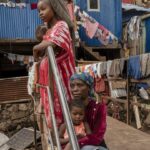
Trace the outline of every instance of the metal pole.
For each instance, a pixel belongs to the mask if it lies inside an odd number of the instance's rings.
[[[54,146],[52,138],[50,129],[46,126],[47,127],[48,135],[50,137],[48,137],[50,141],[50,146],[51,150],[54,150]],[[47,125],[47,123],[45,117],[43,118],[45,119],[43,119],[46,125]]]
[[[55,133],[57,146],[58,150],[61,150],[61,147],[59,139],[59,134],[58,133],[56,121],[54,111],[53,103],[51,93],[49,87],[48,86],[46,87],[48,94],[48,99],[50,106],[51,116],[54,130]]]
[[[64,88],[62,85],[62,82],[60,77],[59,74],[55,58],[54,52],[52,47],[50,45],[48,48],[48,53],[49,61],[51,65],[52,68],[51,68],[54,75],[55,80],[57,87],[58,92],[61,104],[64,115],[64,116],[66,123],[67,129],[70,139],[70,140],[72,147],[73,150],[79,150],[79,146],[78,143],[77,138],[74,131],[73,126],[71,119],[71,115],[70,117],[68,106],[66,97],[64,93],[65,93]]]
[[[59,134],[58,133],[56,121],[54,111],[53,102],[52,97],[49,86],[44,86],[39,84],[35,84],[38,86],[46,89],[48,93],[48,98],[50,109],[50,114],[52,121],[53,126],[55,135],[56,137],[56,142],[58,150],[61,150],[61,147],[59,139]],[[47,126],[48,131],[49,139],[51,143],[51,149],[54,150],[54,146],[50,130]],[[43,119],[46,124],[47,124],[46,120],[44,119],[46,118]]]

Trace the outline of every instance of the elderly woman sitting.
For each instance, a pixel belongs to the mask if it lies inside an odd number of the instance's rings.
[[[106,145],[104,141],[104,136],[106,129],[106,106],[104,102],[102,101],[101,103],[97,103],[96,100],[95,100],[90,97],[93,90],[93,79],[90,75],[85,73],[80,73],[82,74],[75,74],[71,76],[70,82],[71,92],[74,99],[82,99],[86,107],[85,114],[85,121],[87,121],[92,131],[92,133],[80,139],[79,140],[79,145],[81,148],[81,150],[107,150]]]

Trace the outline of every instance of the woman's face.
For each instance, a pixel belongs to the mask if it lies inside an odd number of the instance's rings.
[[[40,18],[45,22],[47,22],[47,23],[51,21],[54,17],[54,13],[52,9],[48,3],[44,0],[40,0],[38,3],[37,7],[38,9]]]
[[[88,96],[89,90],[89,86],[81,80],[77,79],[74,80],[70,82],[71,92],[74,100],[75,99],[83,99],[83,100],[87,98]]]

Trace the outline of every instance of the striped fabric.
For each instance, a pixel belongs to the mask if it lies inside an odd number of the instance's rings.
[[[74,58],[73,55],[72,44],[68,26],[67,25],[64,21],[58,21],[54,27],[48,30],[46,34],[43,38],[44,40],[49,41],[60,47],[61,47],[61,51],[57,54],[56,55],[56,60],[59,72],[59,74],[62,80],[64,87],[65,93],[68,101],[69,100],[71,99],[71,95],[69,87],[69,80],[72,74],[74,74],[75,70]],[[62,112],[60,104],[56,86],[54,79],[52,84],[54,85],[54,106],[56,118],[58,125],[59,126],[63,121]],[[49,81],[48,80],[48,58],[44,58],[41,63],[40,66],[40,78],[39,80],[40,84],[44,85],[48,85]],[[41,101],[44,107],[44,112],[45,110],[46,117],[48,124],[49,127],[51,127],[51,122],[49,114],[50,108],[49,110],[48,98],[47,93],[45,89],[41,88],[40,91],[41,97]]]

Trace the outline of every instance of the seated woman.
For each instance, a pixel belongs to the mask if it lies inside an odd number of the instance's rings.
[[[104,141],[104,136],[106,129],[106,106],[104,102],[102,101],[101,103],[97,103],[96,100],[92,99],[90,96],[91,92],[93,89],[93,79],[90,75],[85,73],[80,73],[82,74],[75,74],[71,77],[70,82],[71,92],[74,99],[78,99],[83,100],[84,103],[86,107],[85,110],[85,120],[89,125],[92,132],[93,133],[89,134],[82,138],[78,140],[81,150],[107,150],[107,147]]]

